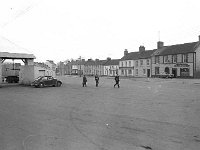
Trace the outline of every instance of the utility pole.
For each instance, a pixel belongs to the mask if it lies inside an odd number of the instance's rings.
[[[79,57],[80,61],[80,78],[81,76],[81,56]]]

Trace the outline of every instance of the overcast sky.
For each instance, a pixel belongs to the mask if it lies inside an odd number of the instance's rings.
[[[156,44],[159,39],[164,42],[164,45],[178,44],[197,41],[200,34],[200,20],[199,18],[200,4],[199,0],[103,0],[99,1],[95,0],[0,0],[0,51],[19,52],[32,53],[36,56],[36,60],[41,62],[50,59],[56,62],[72,58],[76,59],[80,56],[85,59],[92,58],[106,59],[107,57],[111,57],[112,59],[119,58],[123,56],[124,49],[128,49],[129,52],[134,51],[138,51],[140,45],[144,45],[148,51],[149,50],[156,48]]]

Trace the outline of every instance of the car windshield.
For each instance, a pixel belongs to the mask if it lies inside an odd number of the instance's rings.
[[[35,80],[39,80],[42,76],[40,76],[35,79]]]

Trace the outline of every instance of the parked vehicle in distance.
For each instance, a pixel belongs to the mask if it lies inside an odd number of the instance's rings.
[[[55,86],[60,87],[62,84],[63,83],[59,80],[51,76],[41,76],[37,78],[31,83],[31,86],[43,88],[42,87],[50,86],[54,86],[55,88]]]
[[[18,83],[19,81],[19,76],[7,76],[6,78],[5,76],[6,82],[11,83]]]
[[[165,72],[161,72],[163,73],[159,74],[159,77],[162,78],[173,78],[174,76],[175,75],[171,74]]]

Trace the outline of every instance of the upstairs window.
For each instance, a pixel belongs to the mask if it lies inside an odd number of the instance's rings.
[[[138,61],[135,62],[136,66],[137,68],[138,66]]]
[[[188,62],[188,54],[183,54],[182,57],[183,62]]]
[[[142,67],[143,64],[143,60],[140,60],[140,64]]]
[[[123,67],[123,62],[121,62],[121,67]]]
[[[131,61],[129,61],[129,67],[131,67]]]
[[[173,55],[172,57],[173,63],[177,63],[177,55]]]
[[[156,65],[158,63],[160,63],[160,59],[159,56],[155,56],[155,61]]]
[[[164,56],[164,62],[167,63],[168,63],[168,55],[166,56]]]
[[[150,65],[150,61],[151,60],[147,59],[147,65]]]

